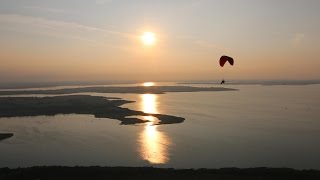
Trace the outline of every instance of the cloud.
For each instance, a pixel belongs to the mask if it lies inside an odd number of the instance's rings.
[[[68,38],[83,40],[94,42],[95,41],[89,37],[103,37],[113,35],[123,38],[131,38],[135,36],[128,33],[124,33],[119,31],[115,31],[91,26],[83,25],[78,23],[54,20],[52,20],[40,17],[26,16],[15,14],[0,14],[0,23],[1,27],[8,27],[7,25],[21,25],[25,28],[18,28],[15,26],[15,31],[25,31],[29,28],[35,33],[39,33],[57,37]]]
[[[57,9],[45,7],[35,6],[26,6],[22,8],[27,9],[34,11],[46,12],[53,13],[65,13],[65,11],[61,9]]]

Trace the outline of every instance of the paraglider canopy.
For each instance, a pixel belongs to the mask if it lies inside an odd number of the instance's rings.
[[[227,61],[231,64],[229,65],[233,65],[234,63],[234,62],[233,58],[232,58],[228,56],[223,55],[223,57],[222,55],[219,61],[221,67],[223,67]]]

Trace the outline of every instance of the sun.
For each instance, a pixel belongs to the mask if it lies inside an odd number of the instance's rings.
[[[151,32],[144,32],[141,37],[142,42],[146,45],[154,45],[156,41],[156,37],[155,33]]]

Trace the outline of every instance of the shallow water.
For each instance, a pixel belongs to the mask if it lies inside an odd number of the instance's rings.
[[[151,113],[158,113],[179,116],[186,118],[185,122],[178,124],[155,126],[153,122],[147,124],[131,126],[119,125],[119,121],[110,119],[98,119],[88,115],[66,115],[13,118],[0,118],[0,132],[14,132],[14,137],[0,142],[0,166],[16,167],[42,165],[90,165],[113,166],[153,166],[183,168],[255,167],[259,166],[278,167],[288,167],[300,169],[320,169],[320,158],[318,154],[320,147],[320,85],[294,86],[226,85],[226,87],[236,88],[240,91],[212,92],[171,93],[157,95],[84,93],[94,95],[113,97],[119,97],[137,102],[124,105],[126,107]],[[151,117],[143,117],[145,118],[157,122]]]

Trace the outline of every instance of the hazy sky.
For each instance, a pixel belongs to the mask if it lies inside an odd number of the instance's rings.
[[[140,81],[175,80],[206,80],[226,78],[231,79],[320,79],[320,0],[161,0],[0,0],[0,81],[48,81],[93,80],[136,80]],[[140,37],[142,33],[147,31],[155,33],[157,40],[153,46],[147,46],[142,43]],[[219,57],[224,54],[231,56],[236,60],[233,67],[220,68],[218,64]]]

